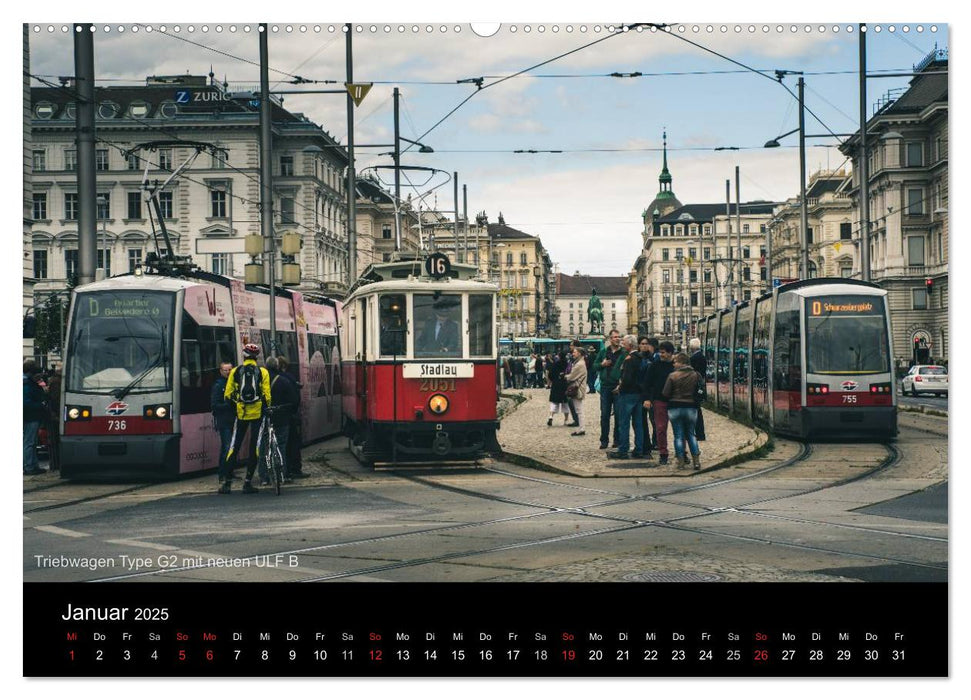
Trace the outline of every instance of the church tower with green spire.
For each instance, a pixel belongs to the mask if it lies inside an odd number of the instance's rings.
[[[653,221],[682,206],[672,190],[672,177],[668,167],[666,145],[666,128],[663,133],[663,164],[659,179],[659,191],[653,201],[642,213],[642,219],[644,223],[643,237],[645,247],[648,238],[651,234]]]

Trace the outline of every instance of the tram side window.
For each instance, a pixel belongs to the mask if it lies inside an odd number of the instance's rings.
[[[797,391],[801,389],[800,363],[801,359],[801,346],[799,328],[799,311],[797,310],[777,311],[773,362],[774,368],[774,386],[777,391]]]
[[[281,331],[277,330],[276,356],[284,356],[292,363],[297,356],[297,344],[296,333],[292,331]],[[264,359],[269,356],[271,345],[270,341],[271,337],[269,330],[260,330],[261,335],[262,349],[264,353]]]
[[[463,352],[461,326],[461,294],[414,294],[413,301],[415,328],[416,336],[414,354],[416,358],[428,358],[433,357],[460,358]]]
[[[218,368],[221,361],[235,362],[235,345],[233,332],[231,328],[200,326],[188,312],[183,311],[182,326],[181,361],[180,382],[182,387],[181,400],[181,409],[184,414],[203,413],[211,410],[209,393],[218,375]]]
[[[492,295],[469,295],[469,320],[470,356],[492,356],[493,350],[493,312],[494,304]]]
[[[406,352],[406,311],[405,294],[386,294],[380,296],[379,303],[380,347],[380,356],[403,356]]]
[[[756,312],[755,329],[753,340],[752,365],[752,380],[753,386],[766,388],[768,379],[768,361],[769,325],[771,309],[768,302],[763,301],[759,305]]]

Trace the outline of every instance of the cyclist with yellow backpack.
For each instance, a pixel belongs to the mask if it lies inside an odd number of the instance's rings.
[[[236,416],[231,443],[223,468],[219,474],[220,485],[219,494],[229,494],[233,468],[239,463],[239,451],[246,434],[250,434],[250,450],[245,462],[246,470],[242,493],[255,493],[259,490],[251,483],[257,464],[259,446],[258,439],[264,408],[271,405],[271,393],[269,373],[266,369],[257,365],[256,359],[260,353],[260,346],[250,343],[243,346],[244,363],[232,369],[228,377],[224,397],[236,405]]]

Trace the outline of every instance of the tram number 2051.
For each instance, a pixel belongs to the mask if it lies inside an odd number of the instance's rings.
[[[433,378],[435,379],[424,379],[420,381],[419,391],[426,392],[455,391],[456,385],[455,379]]]

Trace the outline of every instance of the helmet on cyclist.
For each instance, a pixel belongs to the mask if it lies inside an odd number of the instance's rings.
[[[244,355],[248,357],[258,357],[261,351],[260,346],[252,343],[244,344],[243,351]]]

